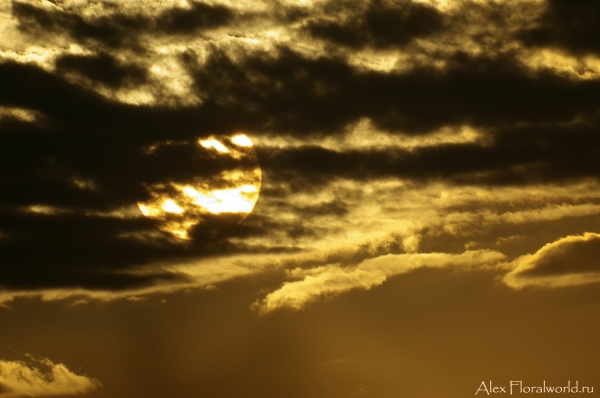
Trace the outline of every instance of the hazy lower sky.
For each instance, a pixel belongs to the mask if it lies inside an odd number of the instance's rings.
[[[289,397],[304,398],[411,398],[487,396],[487,388],[523,381],[513,396],[544,386],[600,389],[598,337],[600,324],[600,3],[596,0],[217,0],[213,1],[155,0],[4,0],[0,8],[0,397],[84,396],[103,398]]]

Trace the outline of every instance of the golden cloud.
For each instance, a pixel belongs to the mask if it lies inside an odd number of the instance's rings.
[[[87,393],[96,390],[102,386],[97,380],[83,375],[79,375],[72,372],[63,364],[54,364],[51,360],[43,358],[38,359],[28,355],[28,361],[8,361],[0,360],[0,397],[6,398],[23,396],[34,397],[64,395],[77,395]]]
[[[455,267],[467,269],[499,266],[506,256],[498,252],[483,250],[481,251],[470,251],[460,254],[436,253],[417,253],[394,255],[390,254],[366,260],[356,266],[343,268],[336,264],[328,265],[307,270],[297,269],[289,273],[294,277],[303,277],[301,281],[287,282],[277,290],[269,294],[260,302],[256,302],[253,307],[261,313],[267,313],[279,308],[287,307],[297,310],[321,296],[338,294],[353,289],[361,288],[367,290],[374,286],[380,285],[389,277],[406,273],[418,268],[432,268]]]
[[[518,289],[528,286],[560,287],[600,282],[600,234],[594,233],[586,233],[582,235],[564,237],[554,242],[547,244],[540,249],[536,253],[522,256],[512,262],[514,269],[502,279],[508,286]]]

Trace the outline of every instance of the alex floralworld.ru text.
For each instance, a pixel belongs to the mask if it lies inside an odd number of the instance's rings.
[[[506,394],[513,395],[513,393],[521,393],[525,394],[532,393],[593,393],[593,387],[584,386],[580,387],[578,381],[577,381],[572,385],[570,380],[565,386],[548,386],[545,380],[542,385],[536,386],[524,386],[522,381],[510,381],[509,385],[507,386],[494,385],[492,381],[486,382],[482,381],[479,387],[475,393],[476,396],[480,393],[488,395],[493,394]]]

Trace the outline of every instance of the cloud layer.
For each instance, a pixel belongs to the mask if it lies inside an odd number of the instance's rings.
[[[411,262],[431,255],[465,259],[477,252],[502,253],[516,268],[505,281],[516,288],[543,277],[525,269],[548,270],[546,243],[595,231],[600,217],[597,154],[600,119],[600,55],[596,2],[535,1],[455,2],[370,0],[360,4],[345,1],[169,2],[47,2],[15,1],[0,10],[0,249],[5,260],[0,270],[1,300],[33,293],[50,299],[81,295],[110,298],[206,286],[229,279],[279,269],[310,269],[302,281],[291,282],[266,297],[261,307],[298,306],[323,293],[377,285],[392,274],[364,266],[387,255]],[[151,220],[142,215],[135,204],[149,200],[146,187],[200,178],[209,186],[238,167],[196,144],[199,140],[242,132],[254,141],[263,175],[262,190],[252,214],[241,224],[216,214],[191,231],[188,243],[159,232]],[[580,261],[566,256],[561,262]]]

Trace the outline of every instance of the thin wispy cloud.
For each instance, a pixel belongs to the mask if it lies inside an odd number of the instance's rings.
[[[260,302],[255,303],[254,307],[261,313],[265,313],[281,308],[301,309],[312,301],[325,296],[333,296],[354,289],[369,289],[382,283],[389,277],[406,273],[419,268],[444,268],[449,267],[466,270],[487,267],[499,267],[505,258],[501,253],[490,251],[468,251],[459,255],[439,253],[386,255],[366,260],[353,267],[341,267],[335,264],[315,268],[307,270],[297,269],[291,271],[289,276],[297,278],[304,277],[301,281],[287,282],[279,289],[269,294]]]

